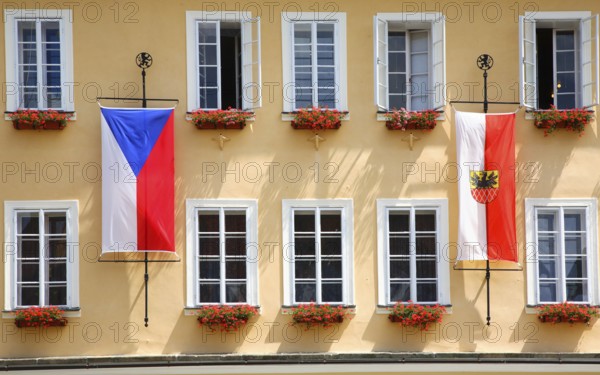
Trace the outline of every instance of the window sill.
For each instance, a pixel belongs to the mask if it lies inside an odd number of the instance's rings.
[[[533,120],[535,119],[534,114],[540,112],[545,112],[549,110],[531,109],[527,109],[525,112],[525,119],[528,120]],[[587,110],[588,114],[589,113],[595,114],[597,112],[594,110]],[[558,110],[561,111],[565,111],[563,110]]]
[[[387,120],[386,114],[391,113],[391,112],[378,111],[376,114],[376,120],[379,122],[386,122]],[[438,116],[436,119],[436,121],[442,121],[446,120],[445,111],[436,111],[438,112]]]
[[[284,121],[294,121],[295,119],[295,115],[297,112],[293,111],[295,112],[282,112],[281,115],[281,120]],[[343,115],[341,118],[342,121],[346,121],[350,120],[350,113],[347,111],[340,111]]]
[[[345,309],[347,314],[352,315],[356,315],[356,313],[357,309],[355,305],[338,305],[330,304],[330,306],[335,307],[336,307],[340,306]],[[300,306],[305,305],[307,306],[311,304],[306,303],[308,304],[301,304],[290,306],[282,306],[281,309],[281,314],[284,315],[291,315],[292,313],[292,309]],[[321,305],[316,305],[319,306]]]
[[[66,318],[77,318],[81,317],[81,308],[64,308],[62,309],[64,312],[63,317]],[[2,313],[2,318],[5,319],[14,319],[16,315],[17,310],[3,310]]]
[[[216,306],[240,306],[238,305],[199,305],[201,306],[193,307],[184,307],[184,316],[196,316],[196,312],[201,308],[203,307]],[[252,306],[255,307],[258,311],[258,315],[261,315],[261,307],[259,306]]]
[[[547,304],[539,304],[537,305],[526,305],[525,309],[525,313],[529,315],[537,315],[538,313],[537,308],[543,306]],[[600,305],[580,304],[583,305],[593,307],[600,307]],[[552,305],[556,303],[548,303],[548,305]]]
[[[75,111],[62,111],[58,110],[55,112],[70,114],[70,116],[68,120],[69,122],[77,120]],[[4,113],[6,122],[7,121],[12,121],[10,117],[13,113],[16,113],[16,111],[5,111]]]
[[[393,308],[393,305],[384,306],[380,305],[378,305],[376,309],[376,315],[389,315],[390,313],[390,309]],[[444,314],[451,314],[453,313],[452,309],[452,305],[440,305],[445,307],[446,309],[446,313]]]

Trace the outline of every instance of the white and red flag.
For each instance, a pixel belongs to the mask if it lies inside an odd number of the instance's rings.
[[[487,114],[456,112],[457,161],[460,169],[460,177],[458,185],[459,202],[458,251],[457,261],[502,260],[518,262],[517,251],[515,213],[515,114]]]

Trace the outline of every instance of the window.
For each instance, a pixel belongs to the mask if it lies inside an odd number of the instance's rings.
[[[419,111],[431,109],[438,109],[444,106],[445,71],[444,18],[440,13],[382,13],[374,17],[375,95],[375,103],[380,111],[389,111],[395,109],[405,108],[412,111]]]
[[[448,207],[446,199],[402,200],[379,199],[377,203],[378,227],[378,243],[379,305],[384,306],[392,305],[398,301],[411,301],[426,304],[431,303],[450,304],[448,245]]]
[[[5,204],[5,258],[5,309],[10,310],[30,306],[47,306],[51,305],[72,308],[78,308],[78,206],[76,201],[8,201]]]
[[[598,264],[597,255],[597,199],[526,199],[527,259],[528,294],[528,305],[567,302],[597,305],[599,300],[597,273]]]
[[[590,12],[535,12],[520,16],[521,100],[522,105],[535,110],[549,109],[553,105],[559,109],[569,109],[581,107],[591,107],[598,104],[599,96],[598,75],[598,48],[598,15],[591,16]]]
[[[71,10],[23,10],[7,9],[4,14],[5,20],[6,50],[7,111],[15,111],[20,108],[43,109],[51,109],[69,111],[73,111],[73,71]]]
[[[253,200],[187,200],[187,306],[191,307],[210,304],[243,304],[258,305],[258,283],[257,202]]]
[[[282,32],[284,95],[284,112],[291,112],[303,108],[315,106],[326,107],[343,111],[347,111],[346,66],[346,20],[345,13],[284,13],[282,15]]]
[[[353,287],[353,212],[352,201],[347,199],[336,199],[332,200],[283,200],[284,276],[284,304],[288,306],[313,302],[319,304],[350,305],[354,304]]]
[[[186,14],[187,30],[188,100],[188,111],[199,109],[212,110],[233,108],[251,110],[261,106],[261,98],[260,87],[261,81],[260,18],[252,18],[249,12],[210,12],[188,11]]]

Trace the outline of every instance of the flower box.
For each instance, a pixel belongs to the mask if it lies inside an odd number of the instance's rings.
[[[534,117],[534,125],[539,129],[543,129],[545,137],[557,129],[562,129],[579,133],[579,137],[583,135],[587,124],[589,124],[592,118],[592,113],[584,108],[564,110],[559,110],[552,106],[551,109],[546,111],[537,111],[533,113]]]
[[[600,312],[598,308],[585,305],[581,305],[566,302],[562,303],[543,305],[536,308],[538,319],[543,323],[552,323],[552,324],[565,322],[570,324],[579,323],[584,323],[589,324],[592,318],[600,315]]]
[[[28,110],[20,109],[13,113],[9,114],[9,118],[12,120],[14,128],[18,130],[30,129],[49,130],[61,130],[66,127],[70,114],[62,113],[52,110]]]
[[[394,323],[398,323],[404,327],[415,327],[423,330],[427,330],[431,324],[441,322],[442,316],[446,311],[445,307],[438,304],[434,305],[425,305],[415,304],[410,301],[406,304],[399,301],[390,310],[389,320]]]
[[[193,123],[199,130],[222,129],[244,129],[247,120],[253,117],[253,113],[230,108],[226,110],[207,110],[207,111],[200,109],[192,112],[190,116]]]
[[[399,110],[395,110],[385,114],[386,122],[386,127],[390,130],[431,130],[435,128],[437,124],[438,113],[432,110],[412,112],[402,108]]]
[[[248,320],[255,315],[258,314],[258,310],[254,307],[247,305],[237,305],[233,306],[227,305],[217,305],[213,306],[206,306],[199,309],[196,313],[199,325],[208,327],[211,331],[215,331],[217,327],[226,332],[236,331],[243,325],[247,324]]]
[[[20,328],[25,327],[39,327],[62,326],[66,326],[68,321],[62,316],[65,312],[54,306],[42,307],[33,306],[26,309],[18,310],[15,315],[15,325]]]
[[[307,330],[313,326],[320,326],[324,328],[327,328],[333,325],[342,323],[348,314],[347,310],[341,306],[334,307],[328,304],[321,305],[317,305],[314,303],[298,306],[291,309],[291,313],[293,321],[293,324],[305,324]]]
[[[311,108],[301,109],[294,113],[294,120],[290,122],[293,129],[304,129],[316,131],[331,129],[339,129],[341,126],[341,119],[345,114],[337,110],[319,107],[313,107]]]

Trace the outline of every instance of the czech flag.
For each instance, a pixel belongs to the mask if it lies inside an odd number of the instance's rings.
[[[119,109],[101,107],[102,160],[102,253],[146,251],[159,251],[174,252],[174,120],[173,109]]]
[[[458,261],[465,260],[471,261],[480,260],[502,260],[518,262],[517,251],[515,212],[515,114],[487,114],[456,112],[457,160],[460,172],[458,186],[459,201],[458,252]]]

